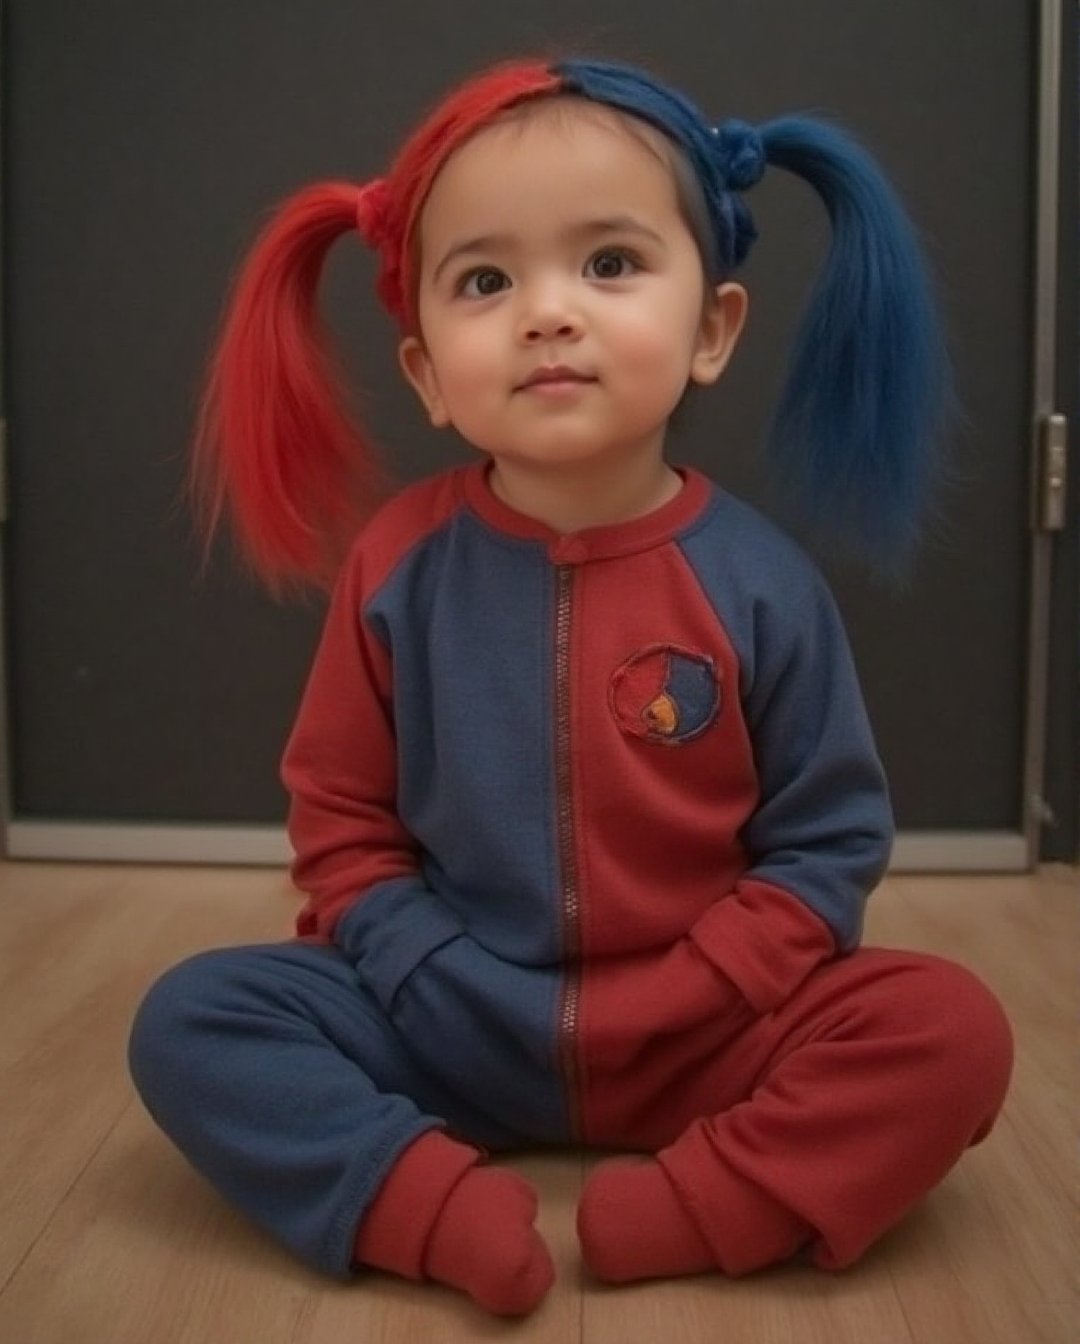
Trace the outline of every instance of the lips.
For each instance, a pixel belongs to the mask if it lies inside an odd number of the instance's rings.
[[[592,377],[584,374],[568,366],[557,365],[553,366],[544,366],[536,370],[519,386],[519,390],[539,385],[559,383],[587,383],[597,381]]]

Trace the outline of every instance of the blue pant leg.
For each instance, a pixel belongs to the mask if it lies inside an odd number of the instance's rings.
[[[351,965],[333,948],[296,942],[203,952],[167,972],[150,990],[136,1015],[129,1048],[131,1075],[149,1113],[198,1170],[232,1203],[313,1265],[332,1274],[347,1274],[356,1226],[397,1157],[422,1131],[447,1124],[464,1137],[490,1147],[512,1146],[517,1139],[420,1072],[374,997],[359,984]]]

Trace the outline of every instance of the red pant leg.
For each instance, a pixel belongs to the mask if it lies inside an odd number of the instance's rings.
[[[714,1057],[663,1081],[650,1116],[639,1109],[615,1140],[652,1146],[660,1139],[659,1158],[727,1273],[743,1273],[789,1256],[801,1241],[810,1241],[815,1264],[834,1269],[850,1264],[940,1181],[969,1146],[986,1136],[1004,1100],[1012,1065],[1012,1035],[1002,1010],[987,988],[965,969],[932,956],[865,949],[817,971],[779,1011],[759,1021]]]

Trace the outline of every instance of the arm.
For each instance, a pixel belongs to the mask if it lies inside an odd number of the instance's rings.
[[[294,729],[285,752],[282,776],[291,796],[289,830],[296,856],[292,871],[294,882],[309,897],[297,920],[298,934],[329,940],[345,954],[388,1013],[398,1018],[407,1009],[399,990],[410,980],[409,1022],[414,1024],[430,999],[431,1020],[421,1033],[436,1055],[443,1049],[440,1017],[448,1030],[455,1013],[498,1022],[522,1035],[535,1034],[530,1024],[543,1016],[555,991],[555,974],[502,961],[472,938],[455,912],[428,887],[422,871],[420,847],[397,815],[397,762],[390,650],[364,617],[365,590],[362,553],[355,549],[336,587]]]
[[[324,938],[337,944],[355,962],[359,957],[365,929],[355,915],[369,903],[395,967],[403,966],[403,974],[436,947],[463,931],[457,920],[427,889],[422,879],[418,847],[396,813],[397,769],[393,721],[391,657],[388,650],[364,621],[363,551],[355,548],[337,583],[282,768],[283,781],[290,795],[289,834],[294,848],[293,881],[308,898],[296,921],[298,934]]]
[[[742,699],[761,786],[760,800],[742,835],[751,864],[731,893],[709,909],[690,930],[690,939],[759,1012],[777,1008],[820,963],[853,950],[860,938],[865,900],[885,872],[894,831],[885,780],[873,741],[849,648],[834,601],[814,571],[808,569],[778,607],[757,600],[752,606],[740,651],[747,673]]]
[[[785,603],[778,609],[757,601],[724,613],[744,670],[741,702],[753,745],[760,786],[759,802],[741,834],[751,862],[734,888],[722,892],[685,935],[666,948],[598,963],[592,970],[590,1037],[595,1058],[615,1068],[639,1062],[651,1041],[710,1021],[716,1049],[755,1019],[780,1007],[815,968],[857,945],[865,897],[880,878],[887,861],[892,830],[884,777],[874,748],[846,640],[833,602],[812,570],[808,586],[801,569],[784,576]]]

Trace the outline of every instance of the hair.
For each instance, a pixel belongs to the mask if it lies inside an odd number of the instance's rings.
[[[454,151],[495,120],[529,116],[554,98],[602,107],[646,142],[666,149],[680,208],[697,244],[710,285],[730,277],[745,260],[757,233],[743,197],[771,163],[806,180],[825,205],[832,228],[831,245],[794,343],[787,378],[769,435],[768,451],[784,489],[812,522],[850,543],[881,568],[901,567],[913,550],[934,475],[935,451],[951,407],[951,380],[942,329],[914,229],[876,162],[845,131],[819,120],[793,115],[754,127],[735,119],[712,125],[689,99],[637,68],[616,63],[570,60],[548,64],[525,60],[500,65],[459,86],[412,132],[386,174],[363,185],[330,181],[304,188],[278,207],[254,243],[236,278],[210,365],[197,423],[189,482],[207,548],[226,517],[232,523],[242,556],[274,592],[298,580],[328,587],[353,536],[387,488],[370,436],[347,415],[342,374],[317,310],[317,288],[328,250],[341,235],[356,233],[378,254],[377,294],[404,331],[417,329],[418,217],[436,176]]]

